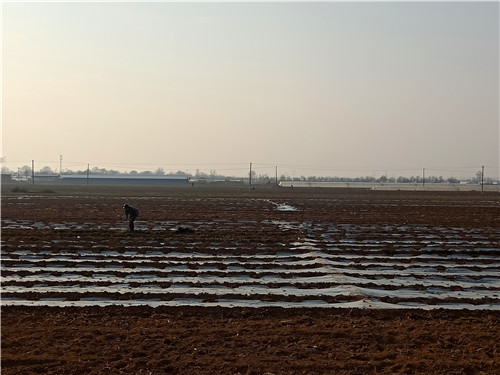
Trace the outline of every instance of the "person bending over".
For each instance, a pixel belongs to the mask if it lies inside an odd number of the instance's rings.
[[[134,231],[134,222],[139,215],[139,210],[135,207],[131,206],[125,203],[123,207],[126,215],[126,221],[128,218],[129,224],[129,229],[130,231]]]

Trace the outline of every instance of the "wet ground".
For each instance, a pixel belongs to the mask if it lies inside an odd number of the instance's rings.
[[[495,373],[497,368],[500,300],[500,195],[473,193],[430,193],[271,189],[227,191],[173,189],[157,194],[111,196],[108,192],[83,194],[6,194],[2,199],[2,370],[6,373],[25,373],[41,367],[47,373],[75,373],[73,361],[87,359],[90,372],[99,373],[107,364],[110,373],[155,370],[151,373],[234,373],[340,373],[430,373],[482,373]],[[62,333],[71,331],[88,338],[73,344],[74,358],[63,361],[22,353],[31,345],[30,353],[46,354],[40,335],[63,351]],[[436,362],[431,352],[413,359],[416,348],[431,347],[436,354],[465,355],[458,342],[478,350],[470,360],[472,372],[460,372],[456,361]],[[134,340],[154,340],[145,334],[156,326],[167,358],[159,365],[160,353],[147,349],[135,358],[131,352]],[[176,341],[177,357],[167,356],[173,345],[164,344],[174,327],[159,322],[176,320],[177,337],[204,348],[201,358]],[[88,344],[105,338],[109,359],[106,365],[103,356],[92,369],[90,357],[81,354]],[[141,212],[134,234],[128,232],[121,207],[125,202],[137,206]],[[415,340],[415,348],[396,353],[396,345],[405,346],[405,340]],[[440,349],[436,346],[444,336],[449,344]],[[333,338],[345,344],[342,355]],[[100,318],[111,331],[98,329]],[[86,328],[100,331],[91,338]],[[276,341],[281,335],[291,335],[288,340]],[[372,351],[382,339],[378,354]],[[354,350],[351,341],[362,345]],[[132,340],[131,325],[137,330]],[[43,325],[31,325],[31,318]]]

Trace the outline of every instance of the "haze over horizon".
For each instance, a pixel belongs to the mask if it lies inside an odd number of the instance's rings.
[[[90,167],[124,170],[183,170],[194,174],[196,169],[240,176],[247,174],[249,161],[255,164],[257,173],[274,174],[274,167],[292,176],[420,175],[423,167],[435,176],[473,176],[484,164],[487,176],[498,179],[500,166],[499,97],[499,2],[276,3],[84,3],[37,3],[2,3],[2,154],[4,166],[13,170],[36,161],[36,169],[47,165],[57,171],[63,154],[63,167],[75,170]]]

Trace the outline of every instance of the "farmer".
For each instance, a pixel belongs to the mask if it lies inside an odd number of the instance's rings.
[[[129,223],[129,227],[130,231],[134,231],[134,223],[135,219],[139,216],[139,210],[136,208],[125,203],[123,207],[126,215],[126,221],[128,218]]]

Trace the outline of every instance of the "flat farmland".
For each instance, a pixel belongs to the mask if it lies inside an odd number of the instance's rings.
[[[4,184],[2,195],[2,370],[7,374],[36,372],[55,373],[110,373],[222,373],[226,374],[301,373],[498,373],[500,294],[500,194],[472,192],[387,192],[352,189],[249,187],[151,186],[30,186],[17,194]],[[135,233],[128,232],[122,207],[125,202],[140,209]],[[70,333],[78,341],[69,343],[63,336]],[[102,351],[90,350],[98,341]]]

